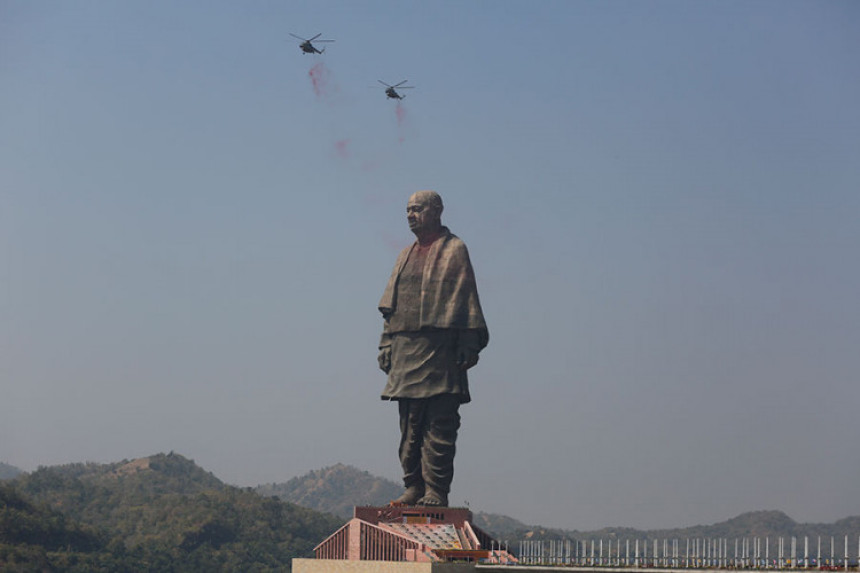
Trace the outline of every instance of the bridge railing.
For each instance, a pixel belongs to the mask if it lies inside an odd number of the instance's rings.
[[[504,541],[502,545],[517,556],[521,564],[590,567],[666,568],[675,569],[765,569],[784,570],[788,569],[857,570],[860,559],[860,538],[846,535],[842,540],[832,536],[828,539],[804,537],[774,537],[655,539],[584,539],[524,540],[511,544]]]

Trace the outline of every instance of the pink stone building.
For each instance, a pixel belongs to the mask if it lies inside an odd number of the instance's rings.
[[[424,562],[446,562],[453,561],[510,564],[517,560],[480,528],[471,524],[472,512],[465,508],[442,508],[403,506],[387,506],[383,507],[355,507],[353,518],[315,548],[316,559]]]

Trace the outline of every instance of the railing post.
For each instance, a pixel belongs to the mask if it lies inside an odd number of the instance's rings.
[[[821,566],[821,537],[819,534],[817,542],[817,553],[816,566],[819,567]]]
[[[690,567],[690,540],[688,537],[686,540],[686,548],[685,563],[685,567],[688,568]]]

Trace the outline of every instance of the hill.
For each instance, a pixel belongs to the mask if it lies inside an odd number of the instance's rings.
[[[587,540],[591,539],[620,540],[708,539],[772,538],[799,538],[808,537],[813,540],[819,536],[823,539],[833,537],[840,539],[847,535],[855,540],[860,533],[860,517],[848,517],[829,524],[798,523],[781,511],[754,511],[742,514],[734,518],[711,525],[700,525],[686,528],[643,530],[615,527],[589,531],[569,530],[533,527],[505,532],[508,539],[572,539]]]
[[[0,570],[6,571],[25,570],[71,570],[71,563],[91,565],[111,565],[105,561],[89,558],[104,547],[104,542],[95,530],[70,521],[62,514],[44,507],[38,507],[26,499],[8,483],[0,483]]]
[[[273,483],[256,486],[255,491],[261,495],[277,497],[295,504],[348,519],[353,516],[353,507],[365,505],[374,506],[386,505],[401,494],[403,490],[401,485],[393,481],[373,475],[366,471],[344,464],[338,464],[317,470],[312,471],[283,483]],[[497,534],[528,530],[528,525],[507,516],[474,511],[475,524],[487,531]]]
[[[260,486],[255,489],[229,486],[185,457],[172,453],[108,464],[82,463],[42,468],[0,483],[0,571],[58,570],[67,571],[198,571],[231,570],[284,571],[293,557],[311,556],[313,547],[338,528],[351,513],[353,505],[384,505],[402,491],[398,484],[342,464],[314,471],[285,483]],[[856,538],[860,531],[860,517],[849,517],[830,524],[800,524],[780,511],[755,511],[718,523],[687,528],[642,531],[628,528],[607,528],[595,531],[578,531],[529,526],[509,516],[475,512],[475,523],[502,540],[572,539],[637,540],[700,538],[788,537]]]
[[[319,511],[333,514],[346,519],[352,518],[353,506],[372,505],[385,505],[402,494],[402,487],[393,481],[374,476],[367,472],[345,464],[338,464],[313,471],[280,484],[275,483],[258,486],[255,490],[261,495],[276,496],[283,500]]]
[[[16,467],[5,463],[0,461],[0,481],[4,480],[13,479],[19,475],[23,473],[23,471]]]
[[[280,571],[288,567],[292,558],[312,555],[313,547],[343,523],[340,519],[289,503],[255,494],[250,488],[242,489],[227,485],[186,458],[170,453],[110,464],[78,464],[41,468],[7,483],[22,502],[37,510],[34,519],[40,522],[59,516],[76,531],[91,532],[99,542],[89,546],[85,561],[103,560],[112,563],[111,570],[203,571],[230,570]],[[50,559],[49,546],[43,549]]]
[[[860,517],[849,517],[831,524],[800,524],[780,511],[752,511],[717,524],[671,529],[639,530],[631,528],[616,527],[590,531],[570,530],[529,525],[509,516],[475,511],[474,516],[477,525],[502,540],[538,539],[649,539],[724,538],[760,537],[841,537],[845,535],[855,538],[860,534]],[[355,505],[384,505],[401,494],[403,488],[398,484],[348,465],[338,464],[291,479],[286,483],[257,486],[256,491],[264,495],[275,495],[282,499],[310,508],[349,518]]]

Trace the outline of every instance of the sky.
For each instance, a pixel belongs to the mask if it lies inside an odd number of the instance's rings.
[[[378,398],[386,380],[375,363],[382,322],[376,306],[399,250],[412,242],[405,216],[406,199],[417,189],[435,189],[445,200],[443,222],[468,245],[491,338],[470,376],[473,402],[464,406],[450,503],[547,526],[582,529],[616,526],[663,528],[715,523],[752,510],[781,510],[799,522],[827,522],[860,513],[860,464],[856,428],[860,382],[860,223],[860,4],[852,1],[488,1],[140,2],[0,1],[0,460],[30,472],[40,466],[88,461],[108,463],[175,450],[232,485],[275,483],[339,462],[399,481],[397,407]],[[323,55],[304,55],[292,35],[332,39]],[[380,81],[414,86],[400,102],[387,99]]]

